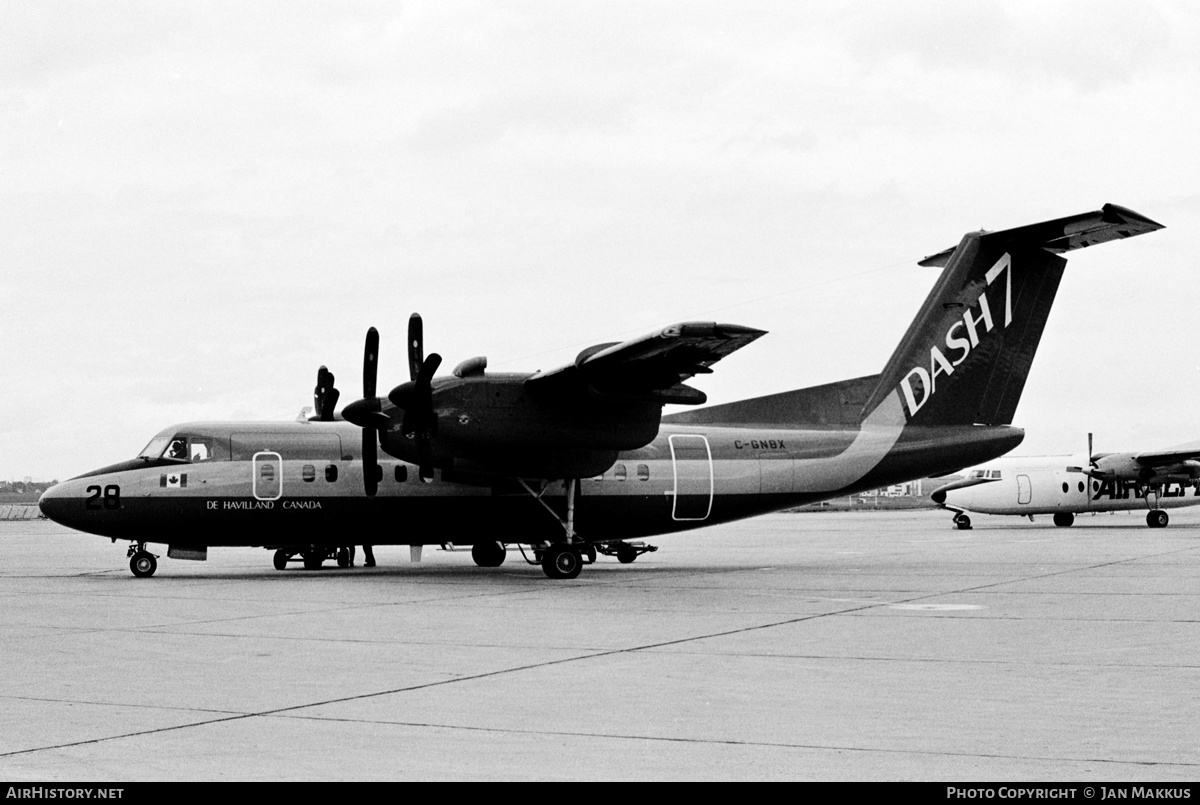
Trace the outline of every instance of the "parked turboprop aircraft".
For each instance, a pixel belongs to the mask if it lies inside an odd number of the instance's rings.
[[[1157,452],[1129,453],[1092,453],[1092,434],[1088,434],[1089,448],[1087,455],[1027,458],[1006,457],[972,469],[966,478],[946,484],[931,493],[933,501],[955,513],[953,521],[960,529],[972,528],[968,512],[1004,515],[1052,514],[1055,525],[1065,527],[1073,524],[1075,514],[1147,509],[1147,526],[1166,527],[1170,519],[1165,509],[1200,504],[1200,441]]]
[[[505,559],[505,544],[528,545],[549,578],[572,578],[601,551],[628,562],[648,548],[626,540],[691,529],[959,469],[1009,452],[1024,434],[1010,425],[1065,266],[1062,252],[1161,229],[1161,225],[1127,209],[1107,204],[1101,210],[1002,231],[969,233],[955,246],[920,262],[945,268],[881,374],[663,416],[662,405],[705,403],[705,394],[682,383],[765,333],[745,326],[688,322],[624,343],[595,345],[559,369],[519,374],[487,374],[485,358],[465,360],[447,377],[434,377],[441,357],[424,354],[420,317],[409,320],[410,379],[382,397],[375,394],[379,337],[372,327],[365,348],[363,397],[333,416],[339,394],[327,369],[319,371],[313,421],[184,424],[159,432],[138,457],[61,483],[44,493],[40,506],[49,518],[82,531],[130,541],[130,565],[135,575],[148,576],[157,568],[147,542],[169,543],[168,556],[204,558],[209,546],[264,546],[275,551],[277,569],[299,554],[311,568],[350,543],[471,545],[476,564],[495,567]]]

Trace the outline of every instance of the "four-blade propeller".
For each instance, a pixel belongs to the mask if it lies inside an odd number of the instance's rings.
[[[411,380],[392,390],[387,399],[404,410],[401,431],[405,437],[416,439],[420,478],[425,481],[432,480],[434,472],[433,457],[433,442],[437,429],[437,418],[432,399],[432,380],[443,359],[436,352],[424,358],[422,319],[414,312],[409,321],[408,354]],[[365,491],[368,496],[374,496],[382,479],[382,468],[378,462],[378,447],[383,433],[391,424],[391,414],[383,409],[385,399],[377,396],[379,333],[372,327],[368,330],[364,349],[362,398],[346,406],[342,413],[344,419],[362,428],[362,453]],[[318,371],[318,384],[314,394],[317,420],[331,421],[339,393],[333,386],[333,375],[324,366]]]
[[[314,390],[314,418],[319,421],[333,421],[335,408],[341,393],[336,389],[334,376],[324,365],[318,369],[317,384]]]
[[[417,442],[420,478],[426,481],[433,479],[433,456],[432,441],[437,431],[437,417],[432,400],[432,380],[443,359],[435,352],[425,358],[423,348],[423,324],[419,314],[415,313],[410,316],[408,346],[410,381],[394,388],[387,397],[390,401],[405,411],[400,431],[406,438],[415,438]]]
[[[379,335],[375,328],[371,326],[366,336],[363,367],[363,398],[346,406],[343,412],[343,418],[362,428],[362,452],[365,490],[368,496],[374,496],[382,479],[382,467],[378,464],[377,447],[381,432],[388,426],[391,417],[382,410],[382,401],[376,395],[378,363]]]

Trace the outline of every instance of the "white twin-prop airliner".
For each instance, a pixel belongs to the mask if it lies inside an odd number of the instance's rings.
[[[1073,524],[1075,514],[1146,509],[1148,527],[1164,527],[1170,522],[1166,509],[1200,504],[1200,441],[1156,452],[1091,453],[1091,433],[1088,454],[1042,457],[1005,457],[969,470],[966,478],[942,486],[931,495],[935,503],[956,513],[952,521],[961,529],[972,528],[967,512],[1004,515],[1052,514],[1055,525],[1065,527]]]

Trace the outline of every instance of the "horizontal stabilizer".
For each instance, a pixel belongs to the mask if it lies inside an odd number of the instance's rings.
[[[1055,254],[1159,230],[1163,226],[1129,209],[1112,204],[1107,204],[1100,210],[1001,231],[979,233],[990,241],[1011,248],[1042,248]],[[923,266],[944,267],[958,246],[955,246],[925,258],[918,263]]]
[[[671,424],[788,427],[799,425],[819,427],[845,425],[857,425],[861,420],[861,412],[871,392],[878,384],[879,375],[865,377],[708,407],[696,410],[676,412],[663,417],[662,422]]]

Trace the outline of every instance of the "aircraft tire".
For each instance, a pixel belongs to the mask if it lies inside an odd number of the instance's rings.
[[[478,567],[499,567],[505,560],[507,553],[502,543],[492,541],[476,542],[472,547],[472,559]]]
[[[954,518],[954,522],[959,530],[968,530],[972,529],[970,517],[964,514],[960,514]]]
[[[291,557],[291,555],[282,550],[277,550],[273,556],[273,564],[275,569],[281,571],[286,569],[287,564]]]
[[[150,553],[143,551],[138,551],[130,558],[130,568],[133,575],[140,578],[144,578],[152,576],[155,572],[157,568],[157,562],[155,557]]]
[[[343,568],[348,568],[351,564],[349,549],[345,547],[337,549],[336,560],[338,567]]]
[[[1169,517],[1166,511],[1160,510],[1153,510],[1147,513],[1147,525],[1152,528],[1165,528],[1169,522]]]
[[[582,555],[586,557],[589,564],[595,563],[597,558],[597,551],[594,545],[590,543],[587,544],[582,547]]]
[[[1073,524],[1074,518],[1073,513],[1067,512],[1058,512],[1053,515],[1053,521],[1056,527],[1069,527]]]
[[[582,568],[582,558],[576,547],[563,543],[551,546],[545,553],[542,560],[542,568],[547,577],[554,579],[573,579],[580,575]]]
[[[637,551],[632,547],[623,544],[617,548],[616,553],[617,558],[620,563],[627,564],[634,562],[638,555]]]
[[[322,567],[324,559],[323,553],[319,551],[312,551],[303,554],[303,561],[305,569],[310,570],[317,570]]]

